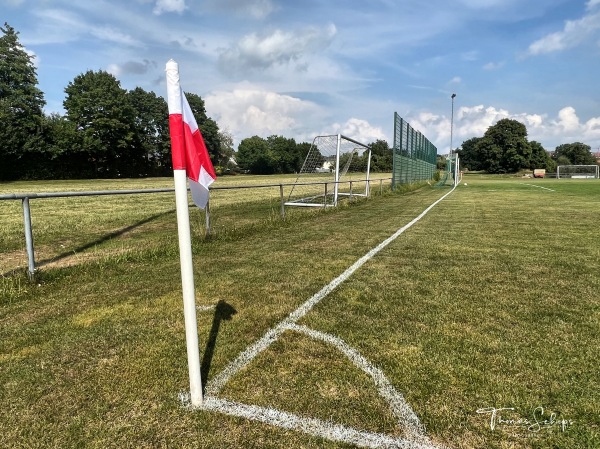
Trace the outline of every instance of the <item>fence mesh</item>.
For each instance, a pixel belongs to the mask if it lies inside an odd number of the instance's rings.
[[[406,121],[396,113],[394,115],[394,131],[393,164],[392,186],[416,182],[416,181],[432,179],[436,170],[437,148],[421,133],[412,128],[407,121]]]

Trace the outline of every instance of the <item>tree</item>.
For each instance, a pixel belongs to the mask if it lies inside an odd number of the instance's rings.
[[[128,92],[129,101],[134,111],[135,139],[135,145],[139,147],[145,161],[145,166],[144,174],[151,175],[169,175],[172,170],[172,161],[170,147],[170,141],[168,113],[168,105],[162,97],[158,97],[154,92],[148,92],[138,87]]]
[[[43,114],[42,109],[45,104],[42,91],[37,87],[38,83],[37,76],[32,56],[28,54],[18,40],[18,32],[5,22],[0,39],[0,175],[0,179],[15,179],[23,174],[23,168],[28,166],[27,159],[36,158],[36,154],[43,150],[43,142],[41,133]]]
[[[269,153],[273,159],[275,173],[293,173],[299,171],[303,162],[294,139],[292,138],[289,139],[282,136],[271,135],[267,138],[267,142],[269,149]]]
[[[227,130],[222,130],[218,132],[219,142],[219,155],[215,169],[218,175],[224,171],[229,171],[235,169],[237,165],[234,161],[234,154],[235,154],[233,142],[233,135]]]
[[[80,145],[78,145],[78,135],[74,124],[65,117],[57,113],[53,113],[44,117],[43,131],[46,144],[46,156],[44,166],[39,169],[37,173],[37,178],[45,177],[62,179],[88,177],[94,175],[90,170],[87,156],[84,152],[80,151]],[[48,176],[45,176],[44,170],[49,170]]]
[[[596,164],[596,158],[592,155],[590,146],[579,142],[574,142],[576,143],[564,144],[557,146],[554,153],[554,157],[560,165],[591,165]],[[565,163],[567,159],[569,163]]]
[[[379,139],[372,143],[368,145],[371,150],[372,159],[371,164],[371,171],[376,172],[388,172],[392,171],[393,161],[392,151],[388,145],[387,141]]]
[[[532,152],[531,155],[529,168],[533,170],[534,169],[546,169],[547,171],[551,171],[551,164],[549,165],[551,159],[548,153],[539,142],[535,141],[531,141],[530,144]]]
[[[252,137],[244,139],[239,144],[236,158],[239,166],[243,170],[247,170],[254,174],[271,174],[275,172],[275,163],[274,159],[270,153],[268,144],[266,140],[256,135]]]
[[[458,152],[461,167],[470,170],[478,171],[483,169],[482,158],[478,146],[478,144],[481,139],[482,138],[474,137],[467,140],[462,143],[461,148]]]
[[[490,126],[482,138],[476,143],[476,150],[480,155],[483,169],[490,173],[497,173],[516,172],[521,169],[525,168],[529,168],[531,155],[531,148],[527,139],[527,131],[525,125],[515,120],[509,119],[502,119],[492,126]]]
[[[95,72],[91,71],[79,75],[65,88],[66,98],[63,103],[68,120],[74,124],[82,142],[82,149],[88,156],[90,163],[94,168],[96,176],[137,176],[141,165],[143,165],[143,152],[134,146],[135,130],[134,118],[135,114],[125,90],[121,88],[119,81],[112,75],[104,71]]]
[[[300,172],[300,171],[309,152],[312,145],[311,143],[307,142],[303,142],[296,145],[296,147],[300,162],[295,172]]]

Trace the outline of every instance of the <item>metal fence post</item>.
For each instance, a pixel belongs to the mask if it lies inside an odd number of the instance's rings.
[[[285,213],[284,194],[284,189],[283,184],[281,184],[279,185],[280,189],[280,193],[281,211],[281,217],[282,219],[285,218]]]
[[[210,234],[210,200],[208,200],[206,205],[205,212],[205,236],[209,236]]]
[[[326,207],[327,203],[327,195],[328,185],[326,182],[324,185],[324,203],[323,207]]]
[[[25,197],[22,201],[24,221],[25,233],[26,246],[28,259],[28,276],[30,280],[33,280],[35,272],[35,263],[34,250],[32,230],[31,221],[31,217],[29,203],[29,198]]]

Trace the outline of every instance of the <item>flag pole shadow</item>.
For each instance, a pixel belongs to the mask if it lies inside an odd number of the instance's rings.
[[[218,335],[221,323],[223,320],[230,321],[237,312],[235,308],[223,300],[220,300],[215,307],[215,311],[207,343],[203,355],[201,363],[201,376],[203,388],[204,390],[210,369]]]

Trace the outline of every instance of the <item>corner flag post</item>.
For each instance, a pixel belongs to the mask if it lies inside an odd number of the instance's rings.
[[[185,143],[184,126],[181,120],[171,120],[172,116],[182,116],[183,102],[182,92],[179,81],[178,63],[170,59],[166,65],[167,92],[170,120],[170,129],[172,149],[178,230],[185,325],[191,400],[192,406],[197,407],[202,405],[202,385],[197,325],[194,281],[192,260],[191,239],[188,204],[186,158],[183,150]]]

